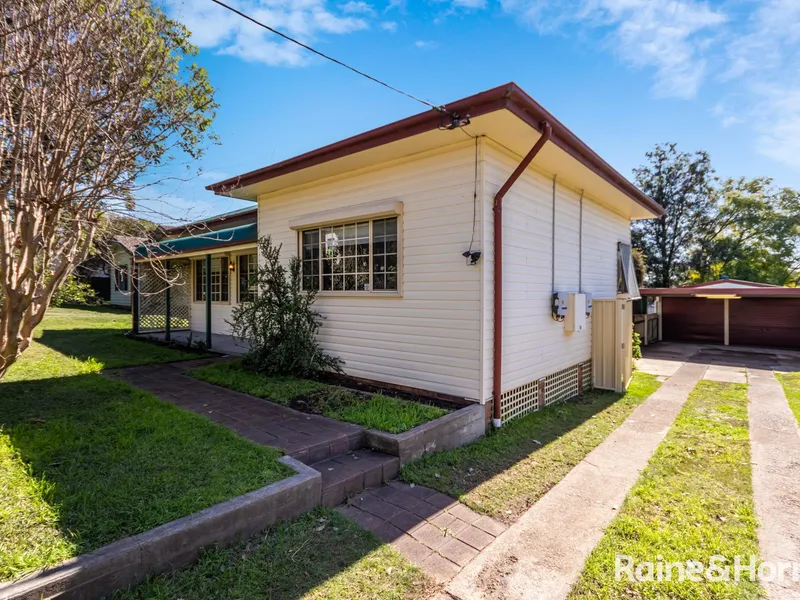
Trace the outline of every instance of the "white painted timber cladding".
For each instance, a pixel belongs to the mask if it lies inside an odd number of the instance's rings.
[[[544,175],[532,166],[528,168],[507,194],[503,204],[504,248],[503,292],[504,296],[503,341],[503,392],[591,358],[591,322],[583,332],[571,333],[565,331],[564,324],[554,321],[551,316],[552,176]],[[616,298],[617,241],[630,241],[629,218],[618,214],[591,199],[591,190],[586,190],[583,207],[583,291],[591,293],[594,298]],[[579,193],[559,183],[556,188],[555,271],[555,291],[577,292],[579,284]],[[493,220],[492,205],[494,195],[521,160],[487,142],[484,152],[483,168],[485,175],[484,214],[485,231],[491,233]],[[490,367],[492,356],[492,318],[491,305],[492,265],[488,260],[484,266],[484,295],[487,300],[484,318],[484,361]],[[491,395],[492,369],[487,367],[483,393],[486,398]]]
[[[130,274],[131,254],[127,251],[120,248],[114,249],[113,258],[114,264],[109,266],[108,270],[110,274],[110,304],[114,306],[127,307],[131,307],[131,295],[130,291],[131,283],[129,279],[129,292],[123,292],[117,289],[116,282],[116,269],[127,269]]]
[[[480,398],[481,292],[481,267],[468,267],[460,254],[468,248],[473,228],[474,143],[468,141],[438,152],[421,154],[411,160],[390,163],[379,169],[367,170],[260,198],[258,214],[259,236],[271,235],[274,241],[283,244],[283,257],[287,260],[298,252],[297,233],[289,228],[290,221],[312,213],[389,199],[403,201],[402,232],[403,238],[402,297],[387,297],[376,294],[342,296],[318,295],[316,307],[326,318],[320,330],[319,338],[325,350],[343,358],[345,372],[354,376],[475,399]],[[478,207],[475,229],[475,249],[480,251],[481,215]]]

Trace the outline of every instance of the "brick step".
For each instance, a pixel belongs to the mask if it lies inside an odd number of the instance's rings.
[[[382,452],[369,449],[360,449],[349,453],[336,456],[310,465],[314,469],[320,472],[322,476],[322,506],[334,507],[340,505],[349,497],[371,488],[378,488],[385,483],[397,477],[399,473],[399,458]]]

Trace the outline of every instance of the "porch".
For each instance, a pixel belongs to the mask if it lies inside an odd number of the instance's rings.
[[[205,348],[226,354],[242,355],[250,349],[247,342],[231,335],[230,323],[233,310],[237,304],[248,301],[254,294],[254,278],[257,262],[256,248],[257,228],[255,223],[162,241],[137,248],[132,277],[132,331],[134,335],[187,344],[202,343]]]
[[[218,353],[230,355],[241,355],[246,354],[249,350],[249,344],[247,340],[241,339],[231,335],[217,334],[211,333],[211,345],[209,348]],[[195,331],[186,329],[176,331],[172,331],[169,336],[163,331],[158,331],[147,333],[140,333],[138,337],[143,337],[160,341],[170,341],[185,345],[189,345],[198,341],[206,342],[206,333],[202,331]]]

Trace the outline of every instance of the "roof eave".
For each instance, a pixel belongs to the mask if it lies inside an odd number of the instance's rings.
[[[541,122],[547,120],[552,128],[552,140],[557,146],[657,217],[665,214],[664,209],[640,190],[612,167],[557,119],[514,83],[509,83],[448,104],[446,108],[449,113],[469,114],[472,118],[506,108],[534,129],[541,132]],[[436,129],[441,125],[442,113],[431,110],[386,125],[308,152],[275,164],[209,185],[206,189],[218,195],[228,195],[232,190],[307,168]]]

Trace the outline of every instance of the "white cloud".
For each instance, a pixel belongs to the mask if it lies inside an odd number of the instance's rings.
[[[345,13],[356,14],[373,15],[375,14],[375,10],[372,5],[366,2],[357,0],[350,0],[350,1],[340,6],[341,11]]]
[[[379,24],[379,26],[382,30],[387,31],[393,33],[397,31],[398,27],[398,23],[394,21],[384,21]]]
[[[207,0],[185,0],[178,5],[178,0],[171,0],[168,10],[172,16],[179,19],[192,33],[192,41],[200,47],[214,49],[222,54],[233,55],[248,61],[260,62],[273,66],[302,66],[309,63],[311,56],[308,52],[295,44],[284,40],[274,34]],[[364,18],[352,15],[365,14],[364,9],[371,7],[365,2],[351,1],[341,6],[337,12],[331,9],[327,0],[240,0],[232,3],[234,7],[261,22],[307,43],[325,34],[343,35],[368,28],[368,23]]]
[[[800,167],[800,3],[795,0],[764,0],[746,20],[745,31],[732,39],[728,44],[726,58],[729,66],[722,76],[723,81],[729,82],[734,81],[747,95],[749,103],[741,112],[743,121],[744,117],[756,127],[756,149],[762,154],[793,167]]]
[[[726,22],[726,15],[703,2],[692,0],[568,0],[561,2],[546,0],[500,0],[504,10],[517,16],[543,33],[551,33],[576,26],[604,32],[606,45],[624,61],[635,67],[655,69],[654,91],[658,96],[687,98],[694,97],[705,77],[707,64],[703,56],[705,49],[719,27]]]
[[[414,46],[419,49],[434,49],[438,47],[438,43],[434,41],[422,40],[418,40],[414,42]]]
[[[453,8],[463,8],[476,10],[486,8],[487,4],[487,0],[453,0],[452,3]]]

